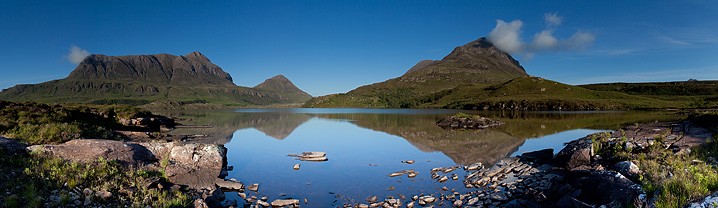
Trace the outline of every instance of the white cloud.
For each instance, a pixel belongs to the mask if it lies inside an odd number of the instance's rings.
[[[562,18],[556,13],[546,13],[544,16],[545,22],[550,26],[558,26],[561,24],[562,20]]]
[[[559,44],[559,40],[558,40],[552,35],[553,31],[551,30],[545,30],[541,32],[536,34],[531,44],[531,48],[535,50],[553,50],[554,47]]]
[[[78,64],[82,62],[86,57],[90,55],[91,54],[87,51],[78,47],[79,46],[73,45],[72,45],[70,49],[68,54],[66,56],[67,60],[74,64]]]
[[[544,16],[549,28],[535,34],[531,42],[527,43],[523,42],[520,36],[523,23],[521,20],[514,20],[508,23],[502,20],[498,20],[495,28],[488,34],[488,40],[493,43],[496,47],[505,52],[512,54],[521,54],[530,57],[537,53],[548,52],[571,51],[583,50],[593,44],[595,40],[595,36],[591,33],[579,31],[575,33],[567,39],[561,40],[554,36],[554,31],[557,26],[561,24],[561,18],[555,13],[548,13]]]
[[[495,28],[489,33],[488,38],[491,42],[502,50],[509,53],[515,53],[519,52],[523,50],[523,44],[520,39],[520,30],[523,24],[521,20],[515,20],[509,23],[502,20],[497,20],[497,24]]]
[[[567,40],[562,42],[562,46],[564,50],[581,50],[585,49],[591,45],[595,40],[595,36],[593,34],[585,32],[579,31],[575,33]]]

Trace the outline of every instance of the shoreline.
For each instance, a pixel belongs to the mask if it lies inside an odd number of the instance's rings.
[[[453,206],[540,207],[567,206],[632,204],[637,207],[651,207],[656,201],[659,194],[644,192],[640,185],[649,184],[636,176],[642,174],[643,164],[636,158],[629,158],[618,161],[615,157],[628,153],[645,153],[639,151],[651,151],[654,147],[662,145],[677,155],[690,154],[688,150],[701,147],[713,136],[712,132],[685,119],[681,121],[643,124],[626,126],[619,130],[589,135],[573,140],[555,156],[543,150],[525,153],[517,157],[508,157],[489,167],[472,165],[431,170],[438,180],[445,177],[454,177],[451,171],[466,171],[466,176],[463,180],[465,185],[477,189],[467,193],[461,193],[445,190],[439,195],[396,196],[383,199],[370,200],[365,203],[346,204],[355,207],[370,207],[381,206],[398,207],[423,205]],[[220,189],[240,191],[237,193],[246,193],[247,186],[235,180],[224,180],[219,172],[220,177],[210,179],[215,188],[197,189],[175,189],[192,196],[192,203],[217,207],[225,198],[224,193],[217,193]],[[606,198],[598,199],[590,198],[586,188],[596,186],[597,182],[610,182],[608,188],[597,193],[611,193],[611,190],[632,190],[629,192],[621,192]],[[261,205],[270,204],[270,199],[244,195],[248,203]],[[14,143],[0,142],[0,147],[5,153],[12,152]],[[167,187],[184,186],[169,180],[165,185],[154,185],[154,189],[162,190],[163,186]],[[122,194],[107,190],[90,190],[96,193],[110,193],[116,196]],[[222,172],[226,172],[226,150],[223,156]],[[282,202],[300,206],[301,199]],[[704,160],[704,164],[715,164],[711,161]],[[159,158],[153,162],[162,163]],[[97,201],[101,206],[104,201]],[[595,185],[585,185],[590,182]],[[665,138],[658,141],[658,137]],[[124,142],[108,140],[114,142]]]

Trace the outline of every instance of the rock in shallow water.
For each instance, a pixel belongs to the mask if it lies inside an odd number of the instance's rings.
[[[476,115],[454,115],[443,118],[437,122],[437,125],[445,129],[484,129],[493,127],[503,125],[503,122],[497,121],[487,118]]]
[[[300,201],[297,199],[278,199],[271,202],[271,204],[272,207],[283,207],[287,206],[294,205],[294,206],[299,205]]]
[[[258,192],[259,186],[259,184],[255,183],[255,184],[250,185],[246,188],[251,191]]]
[[[217,178],[215,184],[219,187],[223,189],[226,189],[234,191],[239,191],[243,189],[244,187],[244,186],[241,182],[237,181],[220,179],[221,178]]]

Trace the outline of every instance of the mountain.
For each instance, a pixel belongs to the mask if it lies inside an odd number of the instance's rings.
[[[285,99],[289,100],[306,101],[312,98],[312,96],[295,86],[289,79],[282,75],[278,75],[271,78],[267,79],[263,82],[255,86],[254,89],[275,93],[281,96]]]
[[[229,86],[234,85],[232,81],[232,77],[218,66],[212,63],[209,59],[199,52],[193,52],[183,56],[177,56],[166,54],[122,56],[91,55],[84,59],[66,79],[67,80],[88,81],[86,80],[105,81],[118,81],[130,83],[150,83],[158,85],[216,85]]]
[[[501,110],[594,110],[627,109],[683,108],[690,105],[690,101],[662,99],[654,97],[617,92],[593,90],[561,83],[528,75],[523,67],[513,57],[497,48],[483,37],[455,49],[441,60],[422,60],[401,76],[383,82],[362,86],[346,93],[323,96],[314,98],[305,103],[304,107],[347,107],[370,108],[443,108]]]
[[[463,84],[486,85],[498,84],[516,78],[528,76],[524,68],[513,57],[497,48],[485,38],[479,38],[455,49],[441,60],[434,61],[428,60],[421,61],[401,76],[382,82],[360,87],[347,93],[324,96],[312,99],[306,103],[304,107],[363,107],[386,108],[404,108],[417,107],[422,104],[433,101],[445,90],[449,90]]]
[[[53,103],[126,104],[153,108],[209,108],[296,103],[303,103],[311,97],[296,87],[287,79],[280,75],[276,84],[271,84],[271,88],[264,87],[252,88],[235,85],[231,76],[198,51],[181,56],[166,54],[118,56],[109,56],[96,54],[88,56],[65,78],[37,84],[17,85],[0,92],[0,99],[15,101],[31,101]]]

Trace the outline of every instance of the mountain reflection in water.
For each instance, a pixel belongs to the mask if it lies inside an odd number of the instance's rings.
[[[284,140],[296,129],[311,119],[326,119],[339,122],[349,122],[359,127],[385,133],[403,138],[416,148],[424,152],[440,152],[452,159],[455,163],[465,165],[477,162],[491,164],[517,151],[527,139],[538,138],[566,131],[578,129],[611,130],[634,123],[673,120],[678,117],[666,112],[505,112],[419,109],[240,109],[235,111],[217,110],[169,111],[159,113],[181,119],[177,122],[187,125],[207,125],[209,128],[179,128],[169,133],[175,135],[207,135],[207,138],[199,138],[194,142],[225,144],[232,140],[235,132],[242,129],[253,128],[277,140]],[[443,130],[434,123],[445,116],[454,114],[459,112],[477,114],[502,121],[504,125],[492,129],[475,131],[461,130]],[[561,147],[554,147],[557,152]],[[531,151],[536,149],[524,150]]]

